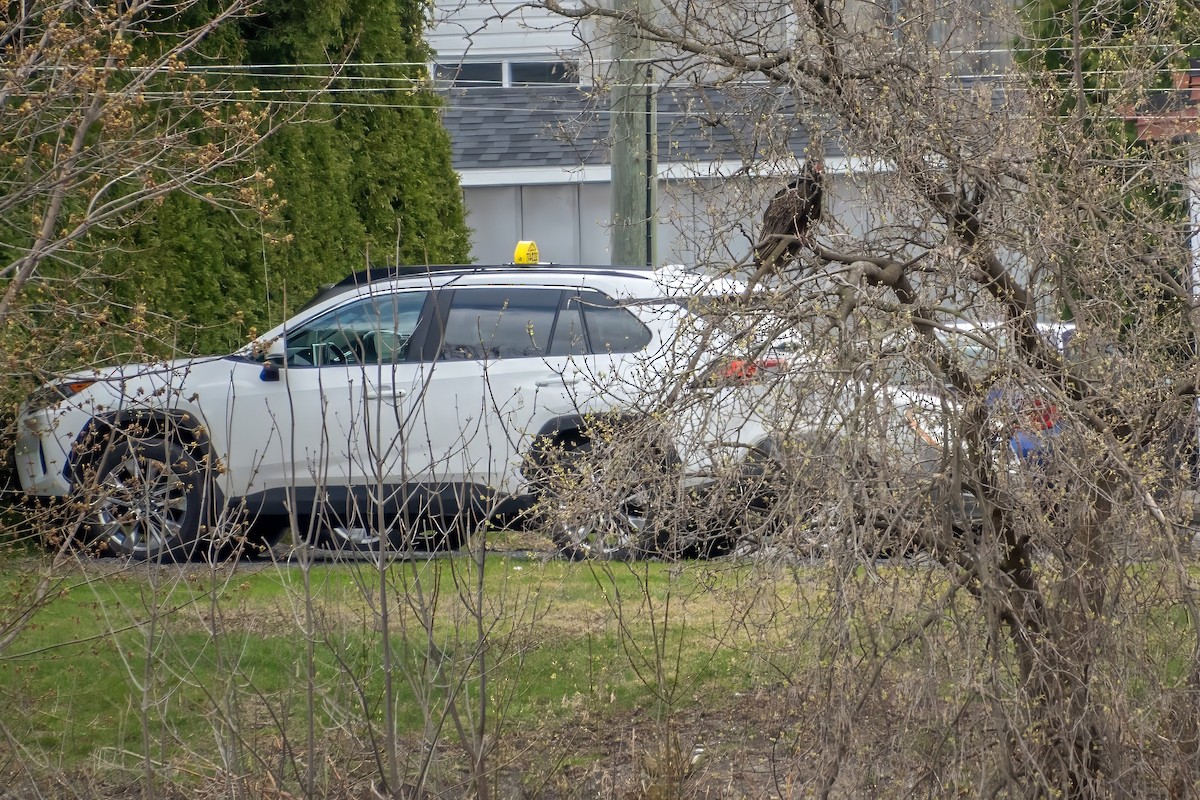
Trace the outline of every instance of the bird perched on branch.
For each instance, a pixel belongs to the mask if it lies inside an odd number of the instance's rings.
[[[764,211],[760,241],[755,247],[755,264],[760,268],[776,265],[783,266],[796,259],[808,237],[810,228],[821,218],[823,199],[823,165],[819,159],[808,158],[801,172],[788,186],[776,193]]]

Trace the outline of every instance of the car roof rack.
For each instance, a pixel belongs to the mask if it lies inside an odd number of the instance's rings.
[[[338,287],[359,286],[379,281],[430,274],[450,272],[483,272],[491,270],[526,270],[557,269],[611,272],[652,271],[653,267],[645,266],[568,264],[553,262],[542,262],[523,264],[510,262],[499,264],[402,265],[392,265],[361,270],[349,275],[333,286]]]
[[[476,274],[491,271],[520,271],[557,270],[585,271],[590,273],[615,275],[624,273],[653,271],[653,267],[645,266],[581,265],[550,262],[522,263],[511,262],[500,264],[390,265],[370,268],[352,273],[336,283],[322,285],[314,295],[299,310],[304,310],[328,298],[361,286],[394,279],[444,273]]]

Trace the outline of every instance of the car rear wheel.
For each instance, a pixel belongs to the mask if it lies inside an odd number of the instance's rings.
[[[647,516],[644,504],[635,496],[625,497],[612,505],[596,506],[588,501],[606,498],[612,491],[604,471],[605,459],[595,452],[593,440],[581,437],[568,437],[556,444],[543,501],[543,513],[547,518],[550,537],[564,557],[575,559],[629,559],[645,553]]]
[[[558,524],[551,529],[551,536],[562,555],[573,560],[596,559],[625,560],[634,558],[644,553],[644,536],[645,518],[639,508],[623,508],[614,511],[595,515],[590,519]]]
[[[83,523],[86,540],[105,553],[130,557],[139,560],[171,562],[190,559],[197,547],[207,495],[205,470],[195,456],[177,442],[158,437],[138,438],[119,434],[107,448],[96,469],[93,481],[86,491],[89,513]]]

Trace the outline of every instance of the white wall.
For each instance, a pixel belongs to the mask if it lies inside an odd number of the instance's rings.
[[[468,214],[467,223],[472,229],[472,259],[478,263],[503,263],[511,260],[515,242],[530,238],[537,242],[542,260],[563,263],[609,264],[609,246],[607,224],[610,202],[608,184],[563,184],[489,187],[469,187],[464,190]]]
[[[491,0],[485,3],[478,0],[438,0],[434,9],[432,24],[426,35],[426,40],[434,50],[439,61],[450,63],[465,55],[470,58],[543,55],[549,56],[566,51],[577,51],[581,40],[575,36],[575,23],[539,9],[523,8],[521,0]]]
[[[583,182],[513,186],[471,186],[469,180],[464,192],[472,234],[472,259],[477,263],[504,263],[511,260],[515,242],[528,238],[537,241],[542,260],[562,263],[610,264],[610,190],[608,182]],[[768,179],[660,181],[658,189],[657,264],[726,265],[748,257],[763,209],[785,178]],[[868,204],[850,176],[827,174],[824,237],[859,236],[878,222],[871,218]]]

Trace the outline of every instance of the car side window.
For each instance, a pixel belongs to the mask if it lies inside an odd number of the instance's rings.
[[[289,367],[322,366],[344,366],[399,363],[408,360],[410,341],[420,321],[429,291],[416,291],[385,295],[373,295],[330,311],[288,333],[286,345],[286,360]]]
[[[573,293],[565,293],[554,329],[549,351],[550,356],[559,356],[583,355],[588,352],[583,323],[580,295]]]
[[[579,296],[579,304],[582,311],[590,352],[596,354],[637,352],[645,348],[651,341],[651,332],[629,309],[618,306],[614,300],[598,292],[582,292]]]
[[[439,359],[475,359],[480,360],[531,357],[543,357],[549,354],[549,344],[562,294],[561,290],[510,287],[455,289],[446,317],[442,346],[439,352]]]

